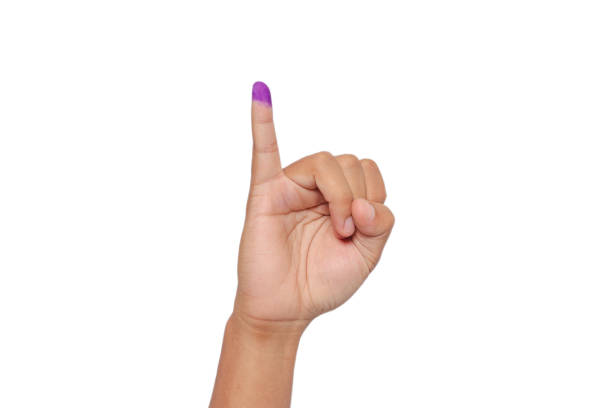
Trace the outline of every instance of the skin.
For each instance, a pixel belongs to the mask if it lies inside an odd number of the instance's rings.
[[[341,305],[358,289],[378,262],[393,225],[395,217],[384,204],[386,193],[382,176],[375,162],[348,154],[334,156],[327,152],[312,154],[282,169],[273,121],[273,115],[269,92],[263,83],[255,83],[252,110],[253,153],[251,182],[244,228],[240,245],[238,269],[238,285],[233,312],[227,323],[216,381],[210,407],[215,408],[252,407],[289,408],[295,359],[301,335],[314,318]]]

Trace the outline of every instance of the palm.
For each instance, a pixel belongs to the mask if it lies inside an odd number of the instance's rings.
[[[343,303],[355,292],[365,279],[373,265],[366,251],[359,244],[357,235],[347,239],[339,239],[333,230],[327,203],[313,204],[321,201],[319,192],[306,191],[283,174],[262,185],[257,186],[252,193],[239,257],[240,289],[249,301],[249,308],[258,318],[271,320],[310,319]]]

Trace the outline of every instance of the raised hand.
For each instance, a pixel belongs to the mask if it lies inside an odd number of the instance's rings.
[[[286,408],[290,406],[293,372],[298,345],[303,331],[313,318],[342,304],[357,290],[378,262],[394,222],[393,214],[384,204],[386,193],[382,177],[375,163],[369,159],[359,160],[353,155],[334,156],[327,152],[315,153],[282,169],[273,122],[270,92],[265,84],[258,82],[253,85],[252,121],[253,143],[252,174],[245,224],[240,246],[238,269],[239,281],[233,313],[227,323],[217,377],[211,401],[211,408],[249,407],[254,408]]]
[[[258,82],[253,86],[252,119],[253,148],[251,185],[244,228],[240,248],[238,269],[239,281],[234,313],[251,322],[263,322],[267,324],[296,322],[306,324],[315,317],[344,303],[360,286],[378,262],[394,222],[393,213],[383,204],[386,197],[384,182],[377,165],[370,159],[360,160],[349,154],[334,156],[327,152],[320,152],[304,158],[282,169],[274,127],[270,91],[264,83]]]

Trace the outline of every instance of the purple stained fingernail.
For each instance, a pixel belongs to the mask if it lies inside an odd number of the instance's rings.
[[[270,106],[272,105],[270,91],[268,87],[265,83],[257,81],[253,84],[252,93],[252,98],[254,101],[258,101]]]

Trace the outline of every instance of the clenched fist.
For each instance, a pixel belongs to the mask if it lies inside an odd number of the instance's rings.
[[[313,318],[342,304],[358,289],[378,262],[393,225],[395,217],[384,204],[386,193],[382,176],[374,161],[367,159],[360,160],[351,154],[335,156],[327,152],[314,153],[282,169],[274,126],[270,92],[265,83],[257,82],[253,88],[252,117],[253,149],[251,183],[244,228],[240,247],[238,269],[239,280],[234,313],[250,322],[267,324],[286,323],[308,324]]]

